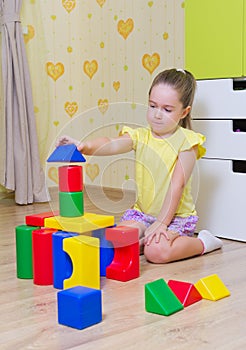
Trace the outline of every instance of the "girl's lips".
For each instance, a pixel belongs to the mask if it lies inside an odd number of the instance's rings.
[[[154,125],[158,125],[159,126],[164,125],[161,123],[155,122],[151,123]]]

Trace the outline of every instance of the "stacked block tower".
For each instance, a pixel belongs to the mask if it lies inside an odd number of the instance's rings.
[[[60,166],[58,169],[59,187],[59,215],[49,217],[44,220],[44,226],[47,227],[59,230],[74,232],[80,234],[102,228],[109,227],[114,225],[114,217],[89,213],[84,213],[83,176],[83,168],[79,165],[72,165],[71,163],[78,163],[85,162],[85,158],[83,156],[77,149],[75,145],[64,145],[56,148],[47,161],[50,162],[63,162],[70,163],[69,165]]]
[[[84,215],[84,207],[83,184],[83,170],[82,166],[68,164],[70,165],[61,166],[58,168],[58,172],[59,198],[59,206],[60,216],[65,217],[79,217]],[[85,159],[75,146],[76,145],[65,145],[56,148],[47,161],[50,162],[85,162]]]
[[[102,321],[102,315],[100,281],[101,276],[125,282],[140,276],[138,229],[121,226],[115,227],[114,222],[114,216],[102,215],[84,212],[84,198],[83,167],[74,163],[86,162],[84,158],[74,145],[64,145],[56,148],[49,158],[47,162],[70,163],[58,167],[59,211],[42,213],[26,216],[26,225],[16,226],[16,251],[17,277],[33,279],[34,284],[41,285],[52,285],[58,289],[64,289],[58,293],[58,323],[80,329]]]

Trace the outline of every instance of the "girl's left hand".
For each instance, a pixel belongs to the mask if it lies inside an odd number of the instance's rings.
[[[169,241],[170,240],[169,236],[167,232],[167,227],[165,224],[158,222],[160,221],[155,221],[151,226],[146,229],[145,234],[144,244],[149,245],[153,241],[151,240],[155,239],[155,243],[159,243],[162,235],[163,236]]]
[[[69,136],[65,135],[64,135],[60,137],[56,140],[56,147],[64,145],[73,144],[75,144],[77,147],[80,143],[81,142]]]

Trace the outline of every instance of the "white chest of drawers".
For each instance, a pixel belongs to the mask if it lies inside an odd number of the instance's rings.
[[[197,212],[199,216],[198,231],[202,229],[208,229],[215,235],[219,237],[238,240],[246,242],[246,89],[233,90],[233,79],[220,79],[218,80],[208,80],[198,81],[198,88],[192,112],[193,122],[192,121],[193,129],[205,135],[207,139],[205,145],[207,152],[204,158],[199,161],[199,184],[196,203]]]

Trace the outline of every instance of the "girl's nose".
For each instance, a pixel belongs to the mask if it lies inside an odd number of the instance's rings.
[[[155,118],[160,119],[162,118],[162,112],[160,108],[158,108],[157,110],[156,108],[155,117]]]

